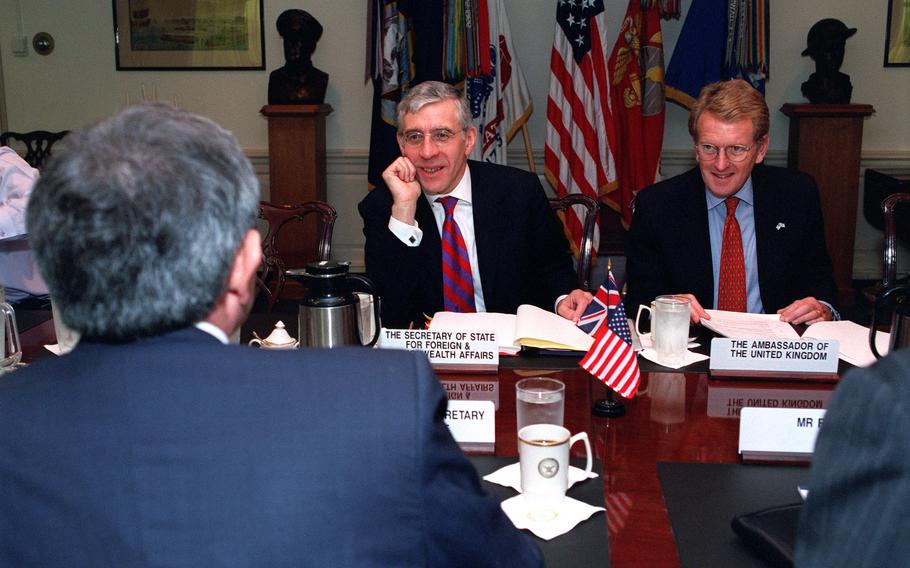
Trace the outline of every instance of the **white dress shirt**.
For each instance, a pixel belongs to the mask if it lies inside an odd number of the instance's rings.
[[[47,295],[47,287],[39,273],[31,250],[27,243],[25,221],[26,209],[31,191],[39,171],[30,166],[11,149],[7,147],[0,147],[0,285],[6,288],[7,301],[14,302],[32,295]]]
[[[441,197],[452,196],[460,199],[453,213],[455,221],[458,225],[465,242],[471,267],[476,311],[481,312],[485,311],[485,306],[477,257],[477,250],[473,220],[471,176],[469,168],[465,168],[464,174],[454,189],[448,194],[435,195],[424,193],[424,197],[429,201],[436,223],[441,238],[445,214],[444,207],[436,201]],[[418,247],[422,240],[423,232],[415,219],[415,225],[409,225],[390,216],[389,229],[400,240],[409,247]]]

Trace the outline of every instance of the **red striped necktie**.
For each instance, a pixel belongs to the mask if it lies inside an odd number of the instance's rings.
[[[444,303],[446,311],[459,312],[475,312],[473,279],[466,245],[460,229],[453,216],[454,210],[458,202],[458,198],[451,196],[436,199],[444,207],[445,215],[442,230],[442,262]]]
[[[730,197],[725,200],[727,215],[724,226],[719,276],[717,309],[722,310],[741,312],[747,312],[745,272],[742,238],[739,224],[735,216],[735,210],[740,200],[736,197]]]

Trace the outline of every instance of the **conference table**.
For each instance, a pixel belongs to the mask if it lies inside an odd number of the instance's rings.
[[[474,398],[492,399],[496,405],[496,441],[491,453],[497,456],[517,457],[515,382],[527,376],[546,376],[558,378],[566,384],[565,425],[571,432],[587,431],[596,458],[602,467],[603,498],[607,511],[605,538],[609,542],[610,567],[693,565],[704,547],[721,538],[716,565],[764,565],[743,546],[729,529],[729,518],[719,519],[713,533],[701,526],[684,526],[702,522],[697,515],[711,514],[725,496],[716,494],[706,480],[733,475],[756,475],[770,479],[808,479],[807,468],[777,472],[773,466],[734,465],[742,463],[738,453],[739,409],[743,407],[792,403],[799,400],[812,407],[825,407],[834,389],[834,383],[783,382],[763,380],[721,380],[710,377],[705,363],[676,371],[643,361],[642,381],[637,395],[629,400],[611,399],[623,407],[624,415],[611,417],[595,415],[591,408],[599,401],[611,401],[610,389],[580,368],[576,357],[525,354],[517,357],[503,357],[497,373],[437,373],[451,399],[470,392]],[[46,320],[20,332],[25,362],[50,356],[41,345],[54,342],[53,321]],[[269,333],[268,322],[279,317],[259,315],[243,332],[243,340],[256,330],[261,337]],[[709,495],[681,497],[668,501],[665,491],[668,487],[708,491]],[[753,491],[739,491],[726,497],[748,499]],[[583,446],[575,445],[572,458],[583,457]],[[702,505],[683,505],[687,497]],[[754,504],[781,505],[786,503],[758,501]],[[794,488],[792,501],[798,500]]]

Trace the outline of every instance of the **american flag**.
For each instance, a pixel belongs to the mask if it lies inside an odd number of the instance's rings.
[[[608,277],[595,296],[595,301],[606,306],[606,325],[594,324],[594,343],[580,362],[581,366],[623,397],[630,398],[636,393],[640,382],[640,373],[635,352],[632,347],[631,334],[623,305],[612,273],[608,273]],[[581,324],[587,314],[587,310],[578,324]]]
[[[564,196],[570,193],[580,193],[596,199],[600,196],[617,188],[615,163],[610,148],[614,146],[607,66],[607,52],[606,19],[603,0],[560,0],[557,9],[557,23],[551,55],[551,74],[547,106],[547,130],[545,148],[545,174],[559,196]],[[579,250],[582,238],[583,214],[573,209],[566,217],[566,224],[572,239],[573,250]],[[598,247],[599,231],[595,231],[595,251]]]

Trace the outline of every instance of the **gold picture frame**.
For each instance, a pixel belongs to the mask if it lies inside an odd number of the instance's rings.
[[[265,70],[262,0],[113,0],[114,33],[116,70]]]
[[[910,0],[889,0],[888,7],[884,61],[884,67],[910,67]]]

